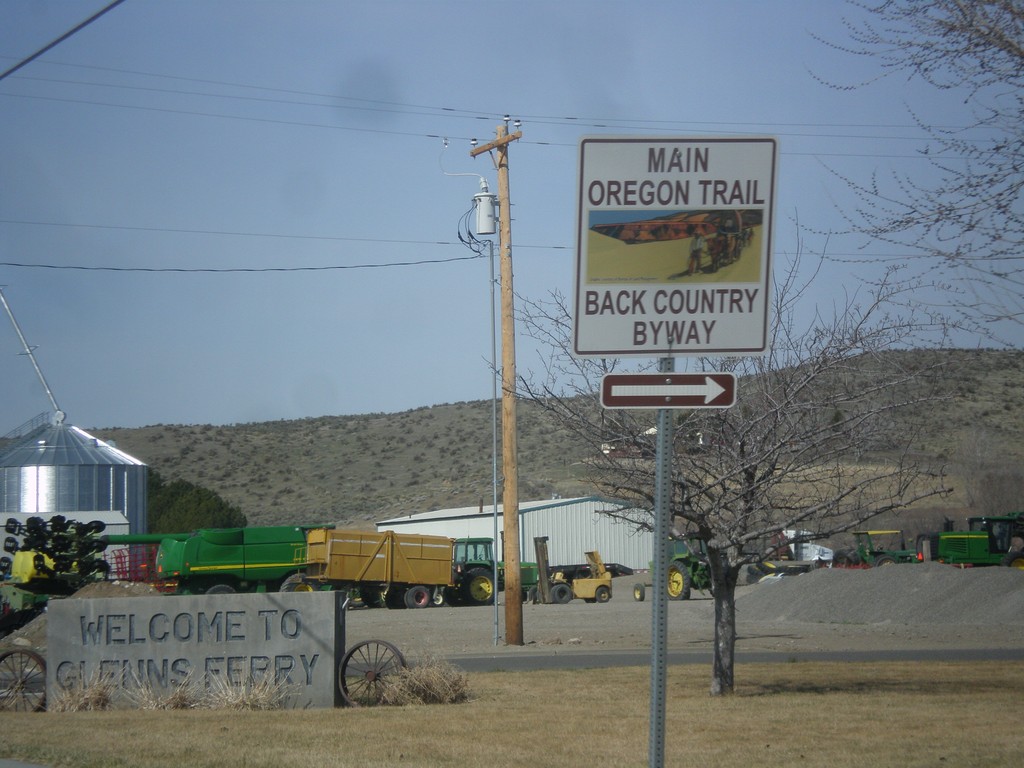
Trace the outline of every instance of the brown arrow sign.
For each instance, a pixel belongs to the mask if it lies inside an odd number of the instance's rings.
[[[727,408],[735,405],[736,387],[736,376],[730,373],[701,373],[695,374],[651,373],[647,374],[607,374],[602,378],[601,397],[602,405],[607,408]]]

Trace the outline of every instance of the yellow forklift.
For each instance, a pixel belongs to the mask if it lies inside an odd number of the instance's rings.
[[[612,598],[612,574],[607,569],[597,551],[589,551],[585,553],[589,570],[589,576],[573,578],[570,583],[574,597],[589,602],[606,603]]]
[[[534,539],[537,555],[539,583],[537,597],[541,603],[565,604],[576,598],[592,603],[606,603],[611,599],[613,574],[605,565],[597,551],[589,551],[585,553],[587,562],[585,566],[573,567],[563,567],[549,574],[547,552],[547,537],[539,537]]]

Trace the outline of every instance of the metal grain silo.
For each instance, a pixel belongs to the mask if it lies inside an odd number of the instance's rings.
[[[148,532],[147,499],[147,465],[75,426],[64,424],[60,418],[54,423],[40,425],[19,439],[0,454],[0,521],[10,515],[36,515],[47,519],[56,513],[75,519],[90,519],[88,514],[118,512],[128,519],[130,533]]]

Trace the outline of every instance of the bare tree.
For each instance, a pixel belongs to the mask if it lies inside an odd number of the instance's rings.
[[[973,432],[960,443],[956,458],[959,469],[958,475],[963,478],[965,496],[970,510],[977,515],[1005,515],[1018,510],[1024,490],[1024,470],[1014,461],[1007,458],[1005,454],[993,446],[992,436],[982,429]]]
[[[807,328],[798,330],[794,313],[800,300],[808,304],[809,283],[797,280],[798,266],[795,262],[783,281],[776,284],[771,350],[765,357],[693,361],[702,370],[732,370],[739,376],[737,406],[719,411],[680,411],[677,417],[672,509],[675,530],[695,533],[707,543],[715,606],[715,638],[711,693],[732,692],[736,629],[735,590],[743,566],[773,557],[780,533],[791,528],[810,532],[807,540],[847,531],[880,514],[897,511],[923,499],[946,492],[941,473],[912,458],[918,417],[942,394],[942,353],[894,353],[893,348],[907,348],[921,329],[911,320],[886,312],[900,290],[887,282],[869,296],[852,296],[829,317],[817,315]],[[570,354],[572,334],[569,310],[562,295],[554,294],[550,301],[524,303],[520,327],[551,349],[543,377],[522,383],[524,393],[592,446],[591,477],[601,493],[631,502],[644,511],[630,520],[638,529],[653,530],[654,460],[653,411],[602,410],[599,403],[599,376],[618,367],[620,361],[576,358]]]
[[[847,23],[852,43],[824,42],[849,54],[872,57],[881,64],[881,76],[906,76],[908,84],[922,83],[966,104],[972,116],[968,125],[953,127],[932,125],[911,114],[930,139],[924,152],[935,173],[860,180],[843,177],[860,202],[844,214],[853,232],[900,247],[902,259],[910,258],[949,299],[961,322],[980,331],[1001,320],[1024,324],[1024,91],[1024,5],[1018,0],[891,0],[869,3],[850,0],[850,5],[867,12],[867,21]],[[833,88],[850,89],[867,85],[828,82]]]

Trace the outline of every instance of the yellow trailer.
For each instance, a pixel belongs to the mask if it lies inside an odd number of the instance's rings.
[[[372,532],[318,528],[307,531],[307,558],[304,581],[315,586],[357,589],[365,603],[375,605],[385,600],[390,607],[425,607],[442,599],[444,589],[453,585],[455,576],[453,562],[454,539],[440,536],[396,533],[392,531]]]

